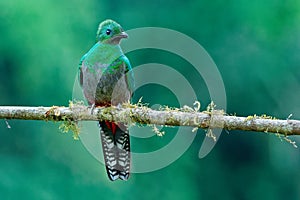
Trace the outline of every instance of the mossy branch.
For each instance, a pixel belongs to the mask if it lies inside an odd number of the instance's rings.
[[[153,110],[147,107],[148,106],[127,104],[117,107],[100,107],[94,108],[92,115],[91,108],[80,104],[75,104],[71,103],[69,107],[51,106],[53,107],[33,107],[11,106],[0,106],[0,119],[44,120],[45,121],[62,121],[71,123],[79,121],[93,121],[106,120],[126,123],[131,124],[137,123],[142,124],[165,125],[172,126],[191,126],[191,127],[207,129],[222,128],[229,130],[238,130],[264,132],[280,134],[287,136],[292,135],[300,135],[300,121],[288,119],[284,120],[277,119],[263,115],[264,116],[250,116],[246,117],[230,116],[226,115],[222,110],[215,110],[213,106],[209,107],[206,111],[200,112],[196,109],[188,107],[184,107],[180,109],[167,107],[159,110]]]

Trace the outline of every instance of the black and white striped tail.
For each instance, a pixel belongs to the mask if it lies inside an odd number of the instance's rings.
[[[113,181],[118,179],[125,180],[129,179],[130,171],[130,140],[127,127],[123,125],[121,130],[117,125],[114,135],[111,129],[106,126],[105,122],[100,122],[100,133],[101,139],[104,158],[105,163],[107,172],[109,179]]]

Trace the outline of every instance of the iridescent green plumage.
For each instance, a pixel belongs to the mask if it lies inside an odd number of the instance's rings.
[[[131,97],[133,88],[133,76],[131,67],[128,59],[123,53],[119,44],[121,39],[127,37],[127,35],[119,24],[111,20],[106,20],[100,24],[97,32],[96,43],[82,58],[80,62],[79,73],[80,83],[85,97],[90,105],[103,106],[117,105],[129,101]],[[115,180],[118,178],[125,180],[127,180],[129,176],[130,164],[130,155],[129,136],[127,127],[124,124],[105,121],[106,122],[100,122],[101,130],[100,130],[105,163],[106,165],[108,175],[111,180]]]

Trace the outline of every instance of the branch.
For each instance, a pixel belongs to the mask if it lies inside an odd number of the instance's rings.
[[[134,123],[175,126],[188,126],[206,129],[223,128],[229,130],[238,130],[264,132],[282,134],[286,136],[291,135],[300,135],[300,121],[287,119],[283,120],[276,119],[266,116],[250,116],[246,117],[230,116],[226,115],[222,110],[216,110],[212,109],[202,112],[198,112],[192,109],[175,109],[153,110],[144,106],[130,105],[130,104],[117,107],[98,107],[93,110],[93,114],[91,114],[91,108],[81,105],[70,104],[70,107],[60,107],[56,106],[50,107],[32,107],[10,106],[0,106],[0,119],[11,119],[34,120],[57,121],[66,121],[70,122],[83,121],[94,121],[105,120],[128,123],[130,124]]]

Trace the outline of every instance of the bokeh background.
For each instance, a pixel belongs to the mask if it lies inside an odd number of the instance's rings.
[[[186,34],[201,44],[213,58],[222,76],[225,85],[227,97],[227,112],[243,116],[267,114],[285,119],[292,113],[295,119],[300,119],[300,55],[300,1],[295,0],[279,1],[275,0],[257,1],[234,0],[228,1],[189,0],[183,1],[120,1],[46,0],[11,0],[0,2],[0,105],[15,105],[38,106],[67,105],[72,96],[72,89],[80,58],[93,44],[98,23],[107,18],[111,18],[119,22],[125,30],[150,26],[169,28]],[[62,134],[58,129],[59,123],[30,121],[9,121],[11,128],[7,128],[3,119],[0,123],[0,195],[1,199],[158,199],[300,199],[300,151],[278,137],[263,133],[235,131],[224,132],[213,151],[203,159],[198,159],[198,153],[205,131],[199,130],[193,144],[177,161],[158,171],[142,174],[133,174],[127,182],[110,182],[106,176],[104,168],[85,148],[80,141],[72,140],[72,134]],[[182,71],[194,84],[199,82],[203,95],[198,97],[202,104],[202,110],[210,101],[203,80],[190,71],[185,61],[167,52],[151,50],[131,52],[127,55],[134,67],[144,63],[155,62],[169,65]],[[177,102],[173,95],[165,88],[154,85],[141,88],[138,92],[148,103],[176,106]],[[162,138],[153,137],[141,142],[134,141],[133,151],[150,152],[168,143],[173,137],[173,131],[170,127]],[[300,142],[296,136],[293,140]]]

